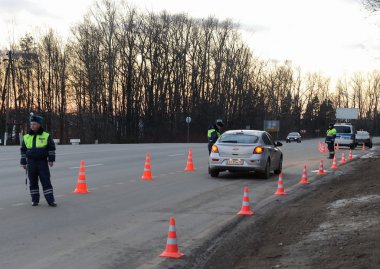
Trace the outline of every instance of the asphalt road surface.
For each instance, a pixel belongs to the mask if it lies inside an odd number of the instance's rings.
[[[203,238],[236,217],[236,213],[240,210],[244,186],[249,186],[251,204],[254,210],[255,206],[265,202],[276,190],[278,177],[274,175],[268,180],[259,179],[255,174],[234,174],[222,173],[218,179],[212,178],[207,174],[207,146],[203,144],[142,144],[138,145],[95,145],[57,146],[57,161],[51,170],[54,189],[58,207],[50,208],[42,196],[39,207],[31,207],[29,193],[25,188],[25,171],[19,167],[19,147],[0,147],[0,269],[51,268],[59,269],[74,268],[88,269],[101,268],[159,268],[163,259],[158,257],[165,248],[170,216],[175,216],[180,251],[188,255],[195,248],[203,243]],[[320,140],[317,139],[283,145],[284,159],[284,178],[285,190],[292,191],[293,186],[299,182],[304,164],[308,166],[309,180],[317,176],[311,170],[317,170],[321,159],[325,161],[325,167],[331,166],[331,161],[326,159],[326,153],[322,154],[316,149]],[[85,160],[87,185],[91,193],[86,195],[71,194],[76,185],[80,160]],[[152,181],[144,181],[140,179],[144,168],[145,154],[148,150],[151,154],[152,173],[156,178]],[[185,172],[188,147],[193,149],[195,172]],[[363,151],[356,149],[353,155],[362,155]]]

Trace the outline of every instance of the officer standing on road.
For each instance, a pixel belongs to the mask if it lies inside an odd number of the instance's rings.
[[[219,119],[219,120],[215,121],[217,122],[213,125],[209,126],[208,133],[208,146],[209,154],[211,154],[211,151],[212,147],[220,136],[224,125],[223,121]]]
[[[337,132],[335,128],[333,123],[330,123],[328,128],[326,137],[325,142],[325,144],[326,142],[328,147],[329,153],[329,159],[333,159],[335,154],[335,142],[336,132]]]
[[[57,205],[54,198],[53,192],[53,188],[51,184],[49,166],[52,167],[55,160],[55,144],[49,133],[45,132],[42,127],[43,118],[39,116],[33,115],[31,112],[30,123],[30,129],[27,134],[23,136],[23,140],[21,148],[21,159],[20,163],[23,168],[27,170],[30,186],[30,192],[32,200],[32,206],[38,206],[40,197],[39,191],[38,178],[40,179],[45,198],[49,206],[56,207]]]

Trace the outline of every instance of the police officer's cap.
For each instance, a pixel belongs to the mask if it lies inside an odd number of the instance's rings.
[[[330,123],[329,126],[330,127],[334,127],[334,123]]]
[[[224,124],[222,120],[218,119],[216,122],[216,125],[220,127],[224,127]]]
[[[30,122],[36,122],[40,124],[42,124],[43,120],[43,117],[36,115],[31,114],[30,117]]]

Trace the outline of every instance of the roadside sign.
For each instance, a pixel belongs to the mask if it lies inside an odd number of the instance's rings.
[[[280,121],[276,120],[264,120],[264,130],[268,132],[279,132],[280,126]]]
[[[189,124],[190,124],[192,119],[190,118],[192,117],[186,117],[186,123]]]

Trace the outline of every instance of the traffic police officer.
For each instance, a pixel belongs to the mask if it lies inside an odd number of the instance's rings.
[[[337,132],[335,128],[333,123],[330,123],[328,128],[326,137],[325,141],[327,144],[329,152],[329,159],[333,159],[335,154],[335,142],[336,132]]]
[[[45,132],[42,127],[43,118],[39,116],[33,115],[31,112],[30,123],[31,128],[25,136],[24,134],[21,149],[21,160],[20,162],[22,167],[27,170],[30,186],[30,192],[32,200],[32,206],[38,206],[40,198],[38,180],[39,177],[45,198],[49,206],[56,207],[57,205],[54,198],[52,185],[50,179],[50,175],[49,166],[52,167],[55,160],[55,144],[49,133]]]
[[[208,146],[209,154],[211,154],[211,151],[212,147],[220,136],[221,134],[222,129],[224,126],[224,124],[222,120],[217,120],[215,124],[210,126],[208,130]]]

